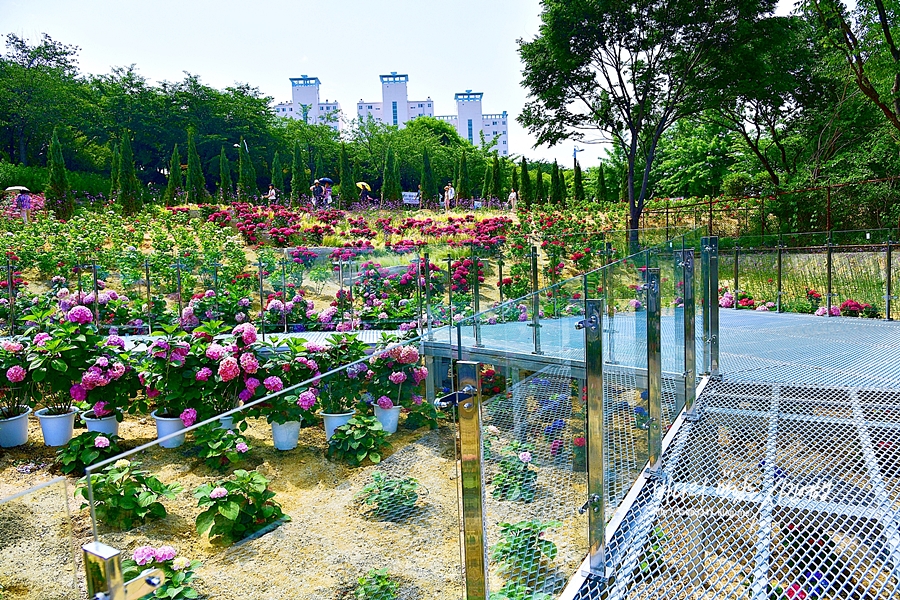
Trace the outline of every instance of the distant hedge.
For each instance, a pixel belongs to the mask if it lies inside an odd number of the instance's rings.
[[[47,167],[23,166],[4,162],[0,162],[0,191],[11,186],[24,186],[35,192],[43,192],[48,182],[49,176]],[[78,197],[89,197],[108,196],[110,188],[110,182],[109,178],[98,174],[68,171],[67,175],[70,188]]]

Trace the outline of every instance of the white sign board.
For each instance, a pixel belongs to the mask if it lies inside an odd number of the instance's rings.
[[[404,204],[413,204],[418,205],[419,203],[416,192],[402,192],[402,199]]]

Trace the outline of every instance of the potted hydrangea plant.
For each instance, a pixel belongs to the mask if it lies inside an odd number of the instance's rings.
[[[420,354],[414,345],[394,345],[373,354],[369,361],[370,377],[369,392],[372,396],[375,416],[389,434],[396,432],[401,409],[414,410],[422,405],[421,384],[428,375],[427,367],[419,366]]]
[[[367,345],[354,335],[332,335],[328,340],[328,346],[322,347],[311,345],[307,346],[323,375],[321,379],[313,382],[313,393],[317,395],[320,414],[324,420],[326,439],[330,440],[335,430],[349,421],[356,412],[355,406],[362,401],[362,394],[368,382],[368,366],[359,360],[365,357]],[[327,375],[330,370],[341,368],[341,371]]]
[[[138,383],[122,338],[114,334],[102,341],[98,349],[99,354],[91,365],[82,373],[81,381],[73,386],[70,392],[74,400],[86,403],[91,407],[82,414],[82,420],[86,423],[88,431],[94,431],[112,435],[118,435],[119,424],[123,419],[122,409],[128,406],[130,400],[138,391]]]
[[[0,402],[0,447],[14,447],[27,443],[28,431],[28,417],[33,407],[30,391],[31,383],[28,372],[26,357],[27,352],[24,343],[28,339],[18,338],[0,341]]]

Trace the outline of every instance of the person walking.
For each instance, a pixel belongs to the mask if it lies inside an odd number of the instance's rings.
[[[277,199],[277,194],[276,190],[272,184],[270,184],[267,194],[263,196],[263,199],[267,201],[265,202],[269,205],[275,204]]]
[[[322,197],[326,208],[330,208],[332,203],[332,189],[331,184],[326,182],[323,191]]]
[[[24,224],[28,224],[29,220],[29,214],[32,207],[32,199],[28,190],[23,190],[15,199],[15,204],[21,214]]]
[[[322,200],[324,193],[324,189],[318,179],[316,179],[313,186],[309,189],[312,193],[313,198],[312,199],[313,207],[316,208],[322,204]]]
[[[451,203],[455,198],[455,190],[450,182],[445,186],[444,201],[445,212],[449,212]]]
[[[516,189],[512,189],[508,197],[508,201],[507,203],[509,208],[514,212],[516,211],[518,197]]]

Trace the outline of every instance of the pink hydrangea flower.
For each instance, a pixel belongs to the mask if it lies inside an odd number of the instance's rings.
[[[45,332],[41,332],[36,334],[32,342],[37,346],[43,347],[46,343],[48,341],[51,339],[51,335]]]
[[[98,436],[93,443],[96,448],[109,448],[110,442],[108,438],[104,436]]]
[[[97,401],[92,408],[93,413],[96,418],[102,418],[113,414],[112,410],[108,408],[108,403],[104,401]]]
[[[240,375],[240,368],[236,359],[231,356],[227,357],[219,363],[218,374],[222,379],[224,381],[231,381]]]
[[[160,391],[154,388],[147,388],[146,390],[146,394],[148,398],[153,398],[158,397],[161,393]]]
[[[310,391],[303,391],[298,397],[297,403],[302,409],[306,410],[310,410],[315,404],[317,399],[315,394]]]
[[[228,495],[228,491],[222,487],[216,487],[210,492],[209,497],[212,499],[218,499],[226,497]]]
[[[416,406],[421,405],[424,399],[421,395],[413,394],[411,399],[412,399],[413,404],[418,405]]]
[[[400,372],[393,372],[388,378],[393,384],[399,385],[406,381],[407,377],[406,373]]]
[[[86,400],[87,394],[87,389],[83,385],[79,384],[74,384],[70,389],[70,395],[72,399],[78,402],[82,402]]]
[[[283,381],[279,377],[275,376],[270,376],[264,380],[263,384],[269,392],[275,392],[280,391],[284,388]]]
[[[156,558],[156,550],[151,546],[140,546],[133,551],[133,559],[139,566],[143,566],[153,562]]]
[[[26,372],[24,368],[18,365],[14,365],[7,370],[6,376],[9,381],[13,383],[17,383],[21,382],[25,378]]]
[[[257,371],[259,367],[259,363],[256,357],[251,353],[243,353],[240,358],[240,366],[248,373],[253,374]]]
[[[198,381],[207,381],[212,374],[212,370],[207,367],[202,367],[196,374],[195,379]]]
[[[249,449],[248,445],[244,442],[240,442],[236,444],[235,448],[238,453],[246,453]]]
[[[21,343],[10,340],[3,340],[0,344],[0,348],[8,352],[15,353],[19,352],[23,349],[23,345]]]
[[[225,348],[219,344],[215,343],[211,343],[206,350],[205,354],[208,359],[215,361],[221,360],[225,356],[226,352]]]
[[[91,311],[84,306],[79,305],[74,307],[67,313],[66,317],[69,322],[80,324],[85,324],[90,323],[93,319],[93,315]]]
[[[251,345],[257,341],[257,332],[255,327],[250,323],[244,323],[234,328],[232,332],[236,337],[240,337],[245,345]]]
[[[428,371],[427,367],[415,367],[413,370],[413,382],[417,385],[426,379],[428,375]]]
[[[173,547],[169,546],[162,546],[157,548],[155,552],[155,557],[158,562],[162,562],[171,560],[175,558],[178,552]]]
[[[183,557],[178,557],[173,560],[172,565],[172,570],[178,571],[182,571],[190,567],[191,562],[189,558]]]
[[[196,410],[192,408],[187,408],[181,413],[180,418],[185,427],[189,427],[196,423],[198,415]]]
[[[394,405],[391,399],[387,396],[382,396],[378,398],[377,403],[378,407],[384,410],[391,409]]]
[[[532,457],[531,453],[527,451],[524,451],[519,453],[518,457],[522,463],[529,463],[532,461]]]

